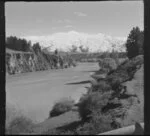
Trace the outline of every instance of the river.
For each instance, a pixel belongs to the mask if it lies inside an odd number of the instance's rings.
[[[74,99],[77,102],[83,93],[86,93],[87,89],[86,88],[91,84],[87,81],[91,79],[90,74],[91,74],[99,68],[97,63],[80,63],[75,67],[64,69],[50,70],[46,71],[34,72],[20,74],[7,76],[6,79],[6,99],[7,103],[11,103],[11,104],[15,105],[15,107],[21,110],[24,114],[30,118],[35,121],[40,122],[44,121],[49,116],[49,112],[51,109],[54,103],[62,98],[66,97],[70,97]]]

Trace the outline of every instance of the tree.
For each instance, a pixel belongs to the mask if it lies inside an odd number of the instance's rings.
[[[39,43],[37,43],[33,44],[33,47],[32,47],[35,53],[37,53],[41,52],[41,47]]]
[[[43,52],[48,53],[52,50],[51,49],[54,45],[51,41],[50,45],[51,44],[50,46],[44,47],[41,46]]]
[[[79,46],[80,51],[84,53],[85,51],[85,53],[89,52],[89,48],[88,47],[84,48],[82,44],[81,46]]]
[[[103,58],[102,59],[106,58],[110,58],[110,53],[107,51],[103,52],[100,56],[99,54],[99,58]]]
[[[144,36],[144,32],[140,31],[139,27],[134,27],[130,32],[130,33],[127,39],[126,45],[127,55],[129,59],[134,57],[140,54],[143,54],[143,48]]]
[[[55,55],[58,55],[58,50],[56,48],[55,53]]]
[[[20,48],[18,46],[17,41],[17,37],[13,36],[9,36],[11,37],[7,37],[6,42],[6,47],[14,50],[20,50]]]
[[[77,52],[77,46],[74,45],[73,44],[69,50],[71,50],[69,51],[74,53]]]
[[[31,43],[26,41],[27,40],[23,39],[21,40],[22,44],[22,51],[23,51],[27,52],[31,50],[30,49]]]
[[[22,39],[15,37],[17,36],[9,36],[11,37],[7,37],[6,42],[6,47],[14,50],[27,52],[30,51],[31,46],[31,42],[29,40],[29,43],[26,39]]]

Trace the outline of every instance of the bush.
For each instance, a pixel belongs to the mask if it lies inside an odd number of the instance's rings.
[[[99,65],[102,70],[105,70],[105,68],[108,72],[117,68],[117,65],[115,59],[109,58],[104,58],[104,59],[99,61]]]
[[[100,68],[101,68],[103,61],[103,59],[99,59],[98,62]]]
[[[94,112],[96,113],[93,113],[92,118],[90,121],[90,122],[85,123],[84,125],[77,128],[76,133],[79,135],[94,135],[108,131],[112,130],[111,125],[111,121],[112,123],[111,117],[108,115],[103,115],[98,112]]]
[[[118,88],[119,84],[121,84],[121,83],[126,81],[132,79],[134,74],[138,68],[142,65],[144,60],[143,59],[143,55],[140,55],[136,57],[129,60],[124,61],[121,65],[119,65],[117,69],[115,71],[111,72],[107,75],[106,80],[111,86],[113,90],[117,90],[115,89]]]
[[[106,92],[111,90],[111,86],[105,81],[100,81],[98,84],[98,91],[101,92]]]
[[[102,80],[96,79],[98,80],[92,80],[91,82],[92,84],[91,88],[93,93],[94,92],[98,92],[96,91],[101,92],[106,92],[111,90],[111,87],[105,80],[101,79]]]
[[[138,67],[138,66],[143,64],[144,62],[143,55],[139,55],[129,60],[124,61],[121,65],[119,65],[118,69],[121,69],[125,71],[126,70],[130,69],[132,67]]]
[[[106,78],[106,79],[110,85],[112,89],[112,90],[116,90],[121,83],[126,81],[130,78],[127,72],[125,71],[120,71],[122,70],[119,71],[115,73],[113,73]]]
[[[93,112],[99,110],[101,110],[103,106],[105,106],[107,103],[111,93],[110,92],[102,93],[104,94],[97,92],[92,92],[92,93],[84,95],[83,98],[82,96],[78,105],[79,107],[79,114],[82,120],[85,121],[89,120],[90,119]]]
[[[44,135],[73,135],[76,134],[72,131],[71,131],[67,130],[69,131],[65,130],[64,131],[57,129],[51,129],[49,130],[45,132],[44,131]]]
[[[33,123],[32,121],[24,116],[19,116],[15,118],[10,122],[10,123],[8,127],[7,129],[6,127],[6,134],[15,134],[28,133],[32,133],[34,124]]]
[[[74,105],[75,101],[74,103],[74,100],[70,99],[64,99],[60,100],[60,101],[55,103],[50,113],[50,117],[58,116],[58,115],[62,114],[71,110]]]

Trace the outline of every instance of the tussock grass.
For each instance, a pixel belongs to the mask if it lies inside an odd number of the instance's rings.
[[[16,117],[11,121],[9,125],[6,129],[6,134],[17,134],[28,133],[28,134],[33,132],[34,123],[29,119],[26,117],[22,115],[17,117]]]

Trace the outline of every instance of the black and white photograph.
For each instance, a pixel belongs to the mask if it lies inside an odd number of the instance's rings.
[[[142,0],[132,1],[125,1],[56,1],[49,1],[41,2],[35,1],[31,2],[23,1],[12,1],[5,2],[5,75],[6,81],[5,85],[6,99],[6,109],[5,134],[10,135],[35,135],[115,135],[113,134],[122,135],[144,135],[144,30],[144,3]]]

